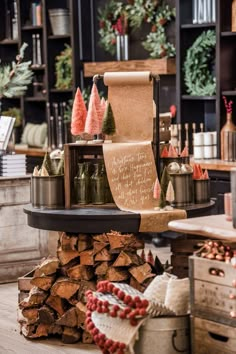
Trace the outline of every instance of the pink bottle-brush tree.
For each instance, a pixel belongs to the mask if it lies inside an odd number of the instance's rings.
[[[79,135],[83,133],[85,128],[85,123],[87,115],[87,110],[80,88],[77,88],[77,89],[74,100],[72,109],[71,128],[71,134],[75,136]]]

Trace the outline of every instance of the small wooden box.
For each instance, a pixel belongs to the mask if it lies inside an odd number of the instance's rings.
[[[189,259],[190,294],[191,313],[195,316],[211,320],[220,323],[236,327],[236,269],[230,264],[223,262],[201,258],[202,257],[191,256]],[[210,270],[215,270],[219,275],[212,275]]]
[[[20,302],[25,298],[28,296],[29,292],[32,288],[33,286],[31,283],[31,281],[33,277],[35,269],[33,269],[33,270],[23,276],[18,278],[18,302]]]
[[[236,342],[236,328],[225,325],[197,317],[191,316],[191,354],[235,354]]]
[[[75,203],[74,196],[74,178],[78,171],[78,163],[81,162],[89,161],[93,163],[97,162],[99,160],[103,159],[103,155],[102,144],[90,144],[80,145],[76,143],[64,144],[65,164],[64,178],[65,182],[65,208],[68,209],[72,207]]]

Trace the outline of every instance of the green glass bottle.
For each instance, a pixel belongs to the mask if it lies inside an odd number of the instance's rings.
[[[105,202],[105,189],[104,182],[105,182],[104,178],[104,174],[102,171],[102,165],[101,163],[98,163],[94,164],[94,172],[91,177],[91,188],[92,204],[98,205],[99,204],[104,204]]]
[[[74,179],[74,183],[75,195],[76,203],[81,204],[87,204],[91,202],[90,185],[90,180],[89,165],[88,161],[83,163],[78,163],[78,171],[77,175]]]
[[[113,201],[113,199],[110,188],[107,176],[105,166],[103,163],[101,167],[101,172],[104,176],[104,189],[105,197],[104,195],[105,201],[105,203],[112,203]]]

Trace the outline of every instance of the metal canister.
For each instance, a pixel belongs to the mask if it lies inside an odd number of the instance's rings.
[[[64,208],[65,203],[64,192],[64,175],[58,175],[54,176],[31,176],[31,202],[33,207],[38,208],[42,208],[55,209]]]
[[[197,204],[201,204],[210,202],[210,180],[208,179],[198,179],[200,180],[195,180],[193,181],[194,187],[194,202]]]
[[[192,173],[188,172],[190,173],[174,173],[170,174],[170,177],[172,182],[175,195],[175,200],[174,198],[173,206],[182,207],[189,205],[193,203],[193,184]]]

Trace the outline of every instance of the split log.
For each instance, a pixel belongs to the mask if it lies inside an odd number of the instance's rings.
[[[82,336],[82,343],[87,344],[91,344],[93,343],[93,339],[92,335],[88,332],[87,331],[83,331]]]
[[[52,286],[55,280],[55,276],[39,276],[41,277],[36,276],[38,277],[33,277],[33,279],[29,282],[33,285],[45,291],[49,290]]]
[[[68,327],[64,327],[63,333],[62,336],[62,342],[66,344],[71,344],[75,343],[79,341],[82,335],[81,332],[81,330],[79,329]]]
[[[103,233],[103,234],[94,235],[93,238],[94,241],[104,242],[107,243],[109,241],[108,238],[107,234]]]
[[[82,280],[80,283],[80,287],[78,293],[77,300],[85,303],[86,301],[86,295],[85,295],[88,289],[89,290],[96,291],[96,281],[90,281]]]
[[[65,313],[66,309],[65,301],[59,296],[53,296],[51,295],[47,298],[46,303],[46,304],[56,311],[61,317],[64,313]]]
[[[89,280],[93,278],[94,274],[93,267],[89,266],[81,265],[80,264],[68,269],[67,272],[69,278],[77,280]]]
[[[65,232],[61,232],[59,238],[59,247],[64,251],[73,251],[77,250],[78,237],[74,235],[68,236]]]
[[[93,244],[93,251],[94,255],[95,255],[107,246],[110,244],[108,242],[104,242],[94,241]]]
[[[55,273],[59,267],[59,261],[57,257],[49,257],[43,261],[35,270],[34,275],[34,277],[37,277],[51,275]]]
[[[53,324],[55,321],[55,317],[54,313],[52,309],[46,305],[44,305],[38,310],[39,316],[39,323],[49,324]]]
[[[139,283],[136,279],[131,276],[130,281],[130,286],[139,291],[143,293],[145,291],[146,287],[142,284]]]
[[[62,326],[56,325],[57,324],[52,324],[49,329],[49,335],[62,335],[63,331],[63,330]]]
[[[79,257],[79,254],[77,250],[65,251],[60,248],[58,248],[57,253],[57,255],[59,259],[60,263],[62,266],[67,264],[71,261]]]
[[[108,238],[110,245],[110,252],[118,252],[122,250],[129,250],[133,251],[134,250],[143,249],[144,247],[144,242],[143,240],[139,240],[134,234],[125,234],[123,235],[118,232],[114,231],[110,232],[112,233],[107,233]]]
[[[21,324],[21,333],[27,338],[34,338],[47,337],[49,333],[49,331],[50,325],[44,324],[35,325],[31,325]]]
[[[69,327],[76,327],[77,325],[77,311],[75,307],[72,307],[66,312],[57,320],[56,319],[56,324],[59,325]]]
[[[93,241],[92,237],[86,234],[79,234],[78,237],[78,247],[77,245],[78,252],[82,252],[83,251],[91,248],[93,243]]]
[[[109,252],[107,248],[103,248],[102,250],[95,255],[95,259],[96,263],[98,261],[110,261],[112,260],[112,256]]]
[[[22,301],[20,302],[19,307],[22,308],[36,307],[42,305],[45,301],[48,295],[47,293],[41,290],[36,287],[34,287],[30,290],[29,295],[29,296]]]
[[[86,305],[81,302],[78,302],[75,307],[77,312],[77,327],[79,328],[83,328],[81,329],[85,330],[86,311],[87,311],[86,306]]]
[[[113,264],[113,267],[128,267],[132,265],[139,265],[143,264],[141,257],[139,257],[136,253],[130,252],[121,251],[116,260]]]
[[[22,309],[22,310],[18,308],[17,311],[17,321],[20,323],[24,322],[28,325],[33,324],[37,324],[39,319],[38,308],[28,308]]]
[[[110,265],[110,263],[106,261],[102,262],[98,265],[97,266],[95,269],[95,273],[97,276],[101,276],[106,274]]]
[[[106,279],[112,282],[121,282],[126,280],[129,279],[130,276],[127,270],[119,269],[121,268],[110,267],[106,275]]]
[[[129,271],[134,278],[141,284],[146,280],[146,279],[155,277],[156,275],[152,273],[152,269],[150,265],[147,263],[142,264],[144,265],[139,266],[135,266],[130,268]]]
[[[51,295],[54,296],[58,295],[59,296],[62,298],[69,299],[77,292],[80,286],[78,282],[72,280],[67,278],[59,278],[54,284],[51,289]]]
[[[87,250],[85,251],[84,251],[79,254],[80,256],[80,264],[83,265],[92,265],[90,266],[94,265],[94,259],[93,250]]]

